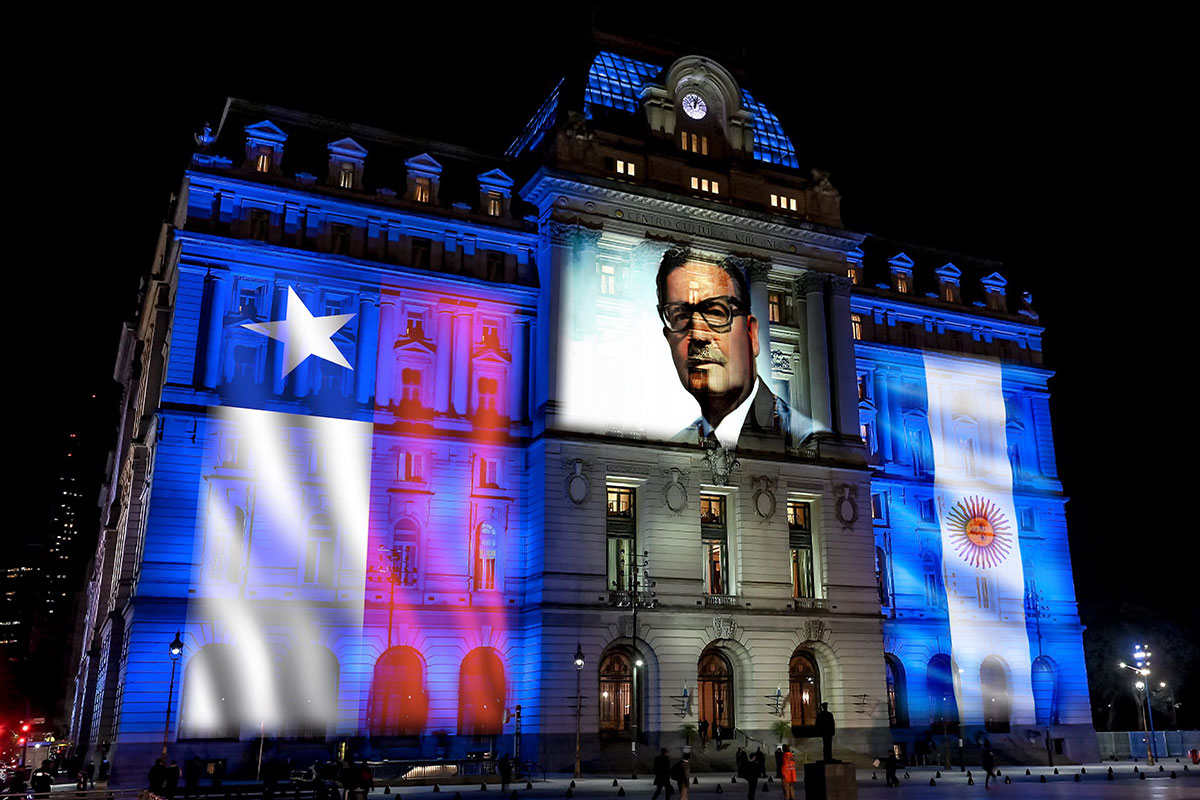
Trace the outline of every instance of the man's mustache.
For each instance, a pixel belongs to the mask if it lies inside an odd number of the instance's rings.
[[[727,358],[722,352],[717,342],[713,341],[705,342],[692,339],[688,345],[688,363],[711,363],[724,366],[727,362]]]

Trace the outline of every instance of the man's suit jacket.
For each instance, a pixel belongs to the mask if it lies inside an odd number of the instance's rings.
[[[764,383],[760,382],[742,426],[737,445],[737,450],[782,451],[799,440],[795,436],[795,424],[799,421],[799,417],[782,398],[775,396]],[[718,442],[713,428],[703,417],[699,417],[670,440],[675,442],[700,443],[706,439],[712,442]]]

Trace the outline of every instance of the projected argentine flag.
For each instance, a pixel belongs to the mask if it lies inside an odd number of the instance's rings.
[[[1000,363],[992,360],[925,353],[924,362],[931,436],[935,459],[935,498],[940,528],[951,637],[953,665],[958,674],[954,684],[958,709],[983,709],[984,720],[1030,722],[1034,719],[1029,644],[1023,604],[1024,578],[1012,491],[1013,479],[1006,440],[1006,416]]]

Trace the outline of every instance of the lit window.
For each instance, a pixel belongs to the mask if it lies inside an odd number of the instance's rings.
[[[900,293],[910,293],[911,289],[911,276],[904,272],[895,272],[896,286],[896,291]]]
[[[491,216],[501,216],[503,207],[503,196],[496,192],[488,192],[487,197],[487,214]]]
[[[398,460],[398,479],[408,481],[423,481],[422,473],[423,469],[422,458],[421,454],[407,450],[400,453]]]
[[[340,169],[340,178],[339,182],[340,188],[349,189],[353,189],[355,184],[355,170],[353,164],[343,163]]]
[[[858,401],[865,401],[869,400],[868,384],[867,375],[861,372],[858,376]]]
[[[422,340],[425,338],[424,328],[424,318],[420,315],[410,313],[407,318],[406,332],[405,336],[409,339]]]
[[[701,494],[701,531],[704,560],[704,569],[705,593],[712,595],[729,595],[728,534],[726,515],[726,500],[725,496]]]
[[[635,566],[634,562],[633,539],[636,525],[634,488],[609,486],[607,490],[606,523],[607,567],[608,586],[610,590],[623,592],[632,590],[632,577]]]
[[[611,296],[616,294],[615,269],[611,264],[603,264],[600,266],[601,290],[602,294]]]
[[[715,180],[710,180],[706,178],[700,178],[696,176],[692,176],[690,180],[692,189],[697,189],[704,192],[715,194],[719,194],[719,182]]]
[[[496,589],[497,534],[495,528],[488,523],[481,523],[476,530],[475,555],[475,574],[474,589],[479,590],[492,590]]]
[[[782,321],[782,297],[780,293],[768,293],[768,317],[770,322],[775,323]]]
[[[390,578],[395,585],[404,586],[415,586],[417,582],[417,554],[419,534],[419,528],[415,522],[405,519],[397,523],[394,529],[392,550],[387,554],[390,562]]]
[[[426,177],[418,177],[415,181],[413,199],[418,202],[425,203],[431,202],[431,180]]]
[[[811,508],[809,503],[798,501],[788,501],[789,541],[793,597],[798,598],[811,598],[816,597],[813,564],[813,544],[811,524]]]
[[[271,157],[269,153],[265,152],[261,152],[257,155],[255,168],[257,172],[266,173],[270,171]]]
[[[854,340],[862,340],[863,334],[862,317],[858,314],[852,314],[851,317],[852,335]]]
[[[847,269],[846,275],[851,281],[852,285],[858,285],[861,281],[859,268],[851,267]]]
[[[772,207],[778,207],[778,199],[779,199],[777,195],[772,193],[770,196],[770,203]]]
[[[691,179],[691,189],[699,189],[699,178],[694,175]]]
[[[633,162],[629,162],[622,160],[615,160],[615,170],[618,174],[633,177],[635,174],[635,166]]]

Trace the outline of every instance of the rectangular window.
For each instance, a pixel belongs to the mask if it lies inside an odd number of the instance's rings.
[[[414,237],[412,240],[412,266],[417,268],[426,269],[430,268],[431,258],[431,241],[426,238]]]
[[[681,146],[684,151],[688,150],[688,133],[685,131],[681,131]]]
[[[868,376],[864,372],[857,375],[857,385],[858,401],[869,401],[868,382]]]
[[[610,591],[623,592],[631,591],[633,587],[632,578],[634,571],[634,553],[633,546],[636,522],[635,513],[635,496],[633,488],[609,486],[607,490],[606,523],[607,557],[607,578]]]
[[[350,251],[351,231],[350,226],[342,224],[333,224],[331,227],[331,248],[333,253],[339,255],[349,255]]]
[[[775,194],[773,192],[770,196],[770,203],[772,207],[778,207],[779,203],[778,202],[779,197]]]
[[[404,451],[400,453],[398,461],[398,479],[405,481],[423,481],[422,471],[422,458],[421,454],[410,451]]]
[[[811,507],[809,503],[800,501],[788,501],[788,510],[789,542],[793,598],[816,598],[813,562],[813,542],[811,524]]]
[[[726,496],[701,494],[701,528],[704,569],[705,593],[712,595],[726,595],[730,593],[728,571],[728,533],[726,517]]]
[[[419,177],[415,179],[413,199],[418,202],[423,203],[427,203],[431,202],[431,180],[427,177]]]
[[[425,336],[424,329],[424,319],[422,315],[409,313],[407,317],[406,331],[405,335],[407,339],[424,340]]]
[[[851,281],[852,285],[858,285],[860,282],[860,270],[853,267],[847,268],[847,276]]]
[[[789,211],[797,211],[797,202],[795,198],[789,198]]]
[[[487,280],[496,282],[502,281],[504,277],[504,254],[496,251],[487,251],[486,260]]]
[[[887,519],[887,507],[886,498],[883,493],[873,493],[871,496],[871,507],[872,519],[876,522],[886,523]]]
[[[602,294],[611,296],[616,295],[616,281],[615,268],[610,264],[601,264],[600,271],[601,284],[600,289]]]
[[[355,186],[355,169],[353,164],[342,163],[340,169],[340,174],[339,187],[345,189],[353,189]]]
[[[260,173],[267,173],[270,171],[271,161],[271,156],[269,152],[259,152],[256,159],[255,170]]]
[[[498,461],[494,459],[489,459],[479,458],[478,485],[485,488],[498,488]]]
[[[783,316],[782,309],[783,311],[782,295],[779,293],[768,293],[768,317],[770,322],[775,323],[782,322]]]
[[[719,182],[715,180],[710,180],[706,178],[701,178],[693,175],[690,179],[690,184],[691,188],[708,193],[715,194],[719,194]]]
[[[896,291],[900,293],[909,293],[911,290],[911,278],[906,272],[895,272],[895,281]]]
[[[260,209],[252,209],[249,214],[250,228],[250,239],[267,242],[270,228],[270,215],[268,211]]]
[[[857,314],[852,314],[851,319],[852,335],[854,340],[863,340],[863,328],[861,315]]]
[[[901,339],[903,346],[915,348],[917,346],[916,337],[916,331],[913,323],[905,322],[900,323]]]
[[[937,523],[936,508],[933,498],[923,498],[918,501],[919,507],[919,515],[921,522],[928,523]]]
[[[487,197],[486,213],[490,216],[501,216],[503,208],[503,197],[497,192],[488,192]]]
[[[485,344],[490,344],[497,347],[500,347],[499,330],[499,322],[494,319],[484,319],[481,323],[481,342]]]
[[[629,162],[622,160],[615,160],[615,170],[617,174],[631,177],[635,176],[635,166],[633,162]]]

